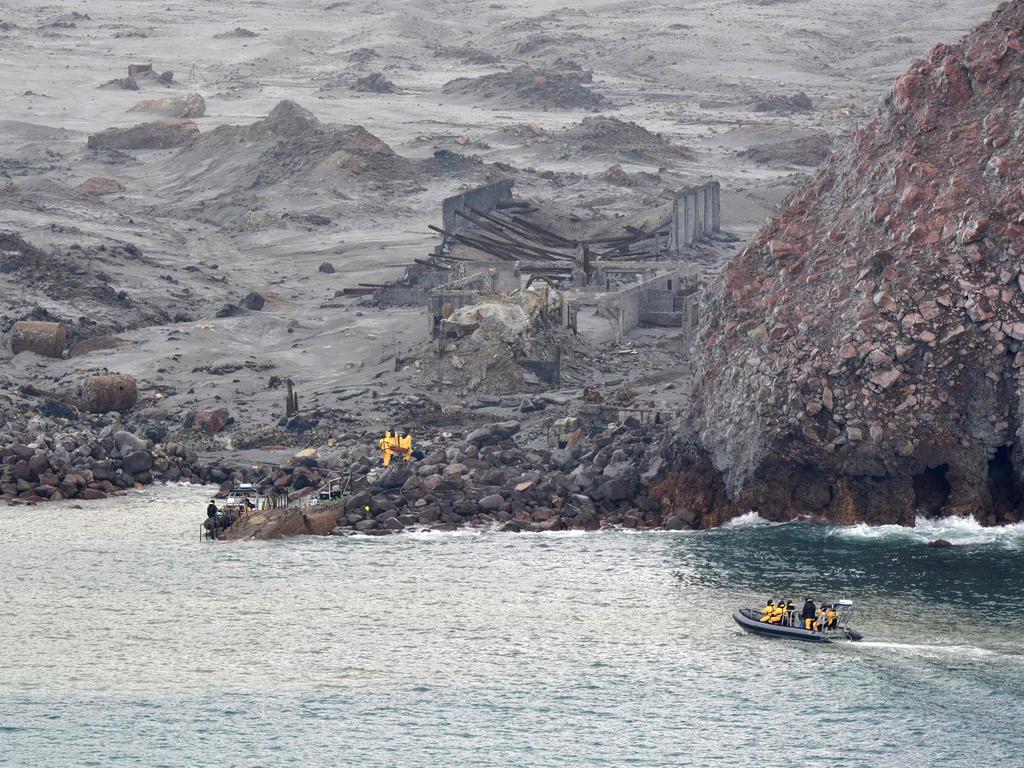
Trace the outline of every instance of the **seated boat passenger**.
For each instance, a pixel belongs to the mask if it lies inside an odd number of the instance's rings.
[[[769,599],[762,611],[762,615],[759,622],[770,622],[772,616],[774,612],[775,606],[774,599]]]
[[[837,623],[838,615],[834,604],[829,604],[822,607],[822,624],[827,629],[834,629]]]
[[[777,603],[772,611],[769,622],[773,624],[781,624],[785,614],[785,601],[780,599]]]
[[[795,607],[793,601],[787,601],[786,606],[786,626],[797,626],[797,620]]]
[[[806,630],[813,630],[816,619],[817,609],[811,597],[805,597],[805,602],[800,615],[802,627]]]

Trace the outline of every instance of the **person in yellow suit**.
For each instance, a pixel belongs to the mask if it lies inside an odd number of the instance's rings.
[[[769,623],[774,612],[775,606],[774,598],[770,598],[767,602],[765,606],[762,610],[762,616],[759,622],[765,623]]]
[[[783,621],[786,611],[786,602],[784,599],[780,599],[773,610],[770,623],[781,625]]]
[[[838,613],[835,609],[835,605],[829,604],[822,607],[819,620],[823,628],[830,629],[834,629],[837,623]]]
[[[412,445],[412,438],[411,434],[402,436],[396,431],[393,435],[391,431],[387,431],[384,437],[379,442],[379,447],[383,455],[383,462],[385,467],[389,466],[393,456],[397,455],[401,455],[404,461],[411,461],[413,452]]]

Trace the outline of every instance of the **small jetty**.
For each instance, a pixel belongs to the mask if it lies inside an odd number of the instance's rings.
[[[199,526],[199,536],[201,540],[233,541],[251,539],[270,539],[302,534],[327,535],[336,523],[338,512],[336,506],[351,485],[351,476],[345,478],[332,477],[319,488],[288,492],[262,492],[255,486],[246,484],[233,487],[218,506],[216,515],[207,517]]]

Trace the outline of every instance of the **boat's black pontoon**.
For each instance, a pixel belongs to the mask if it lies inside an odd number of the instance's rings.
[[[734,620],[745,630],[755,634],[814,642],[829,642],[837,640],[861,640],[864,635],[848,626],[853,613],[853,603],[849,601],[840,601],[833,604],[837,615],[832,627],[819,630],[807,630],[800,627],[762,622],[763,613],[759,609],[739,608],[733,615]]]

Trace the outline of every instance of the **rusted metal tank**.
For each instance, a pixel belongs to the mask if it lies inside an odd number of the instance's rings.
[[[12,353],[16,355],[21,352],[28,351],[47,357],[60,358],[67,345],[68,336],[66,328],[60,323],[40,321],[18,321],[12,326],[10,334]]]
[[[81,389],[81,406],[87,411],[94,413],[102,413],[112,411],[124,412],[133,407],[138,401],[138,389],[136,381],[132,376],[125,374],[109,374],[88,377],[83,383]]]

